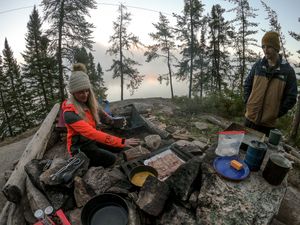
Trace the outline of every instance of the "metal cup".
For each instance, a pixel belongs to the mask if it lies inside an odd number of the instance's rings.
[[[248,166],[251,171],[257,171],[259,170],[264,158],[265,154],[266,154],[267,146],[265,143],[258,141],[255,140],[251,141],[249,146],[248,146],[245,158],[245,162]]]
[[[278,145],[280,141],[282,134],[278,129],[272,129],[271,131],[270,129],[269,138],[269,143],[273,145]]]
[[[290,169],[291,168],[291,164],[290,161],[283,156],[279,154],[278,154],[275,153],[271,154],[267,163],[266,167],[265,167],[263,172],[263,176],[266,181],[272,185],[277,185],[281,184],[286,175]]]

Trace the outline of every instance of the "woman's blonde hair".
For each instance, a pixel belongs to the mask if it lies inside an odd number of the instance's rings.
[[[90,111],[93,117],[96,122],[96,126],[100,121],[98,112],[99,110],[99,105],[97,101],[94,93],[92,89],[93,88],[89,88],[89,92],[88,99],[86,105]],[[84,105],[77,101],[73,94],[71,94],[70,99],[71,103],[74,105],[77,110],[79,115],[82,119],[87,120],[84,109],[85,109],[85,105]],[[79,63],[73,65],[73,71],[81,71],[85,73],[87,73],[87,71],[85,66],[86,65]]]

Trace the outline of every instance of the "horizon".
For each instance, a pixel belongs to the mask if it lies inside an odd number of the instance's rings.
[[[118,16],[117,11],[120,2],[113,0],[108,3],[98,1],[97,9],[89,11],[91,17],[87,20],[94,23],[95,27],[93,35],[95,42],[93,56],[94,54],[96,64],[99,62],[103,69],[104,73],[105,86],[109,89],[107,92],[109,101],[119,100],[120,96],[119,79],[111,80],[111,73],[105,72],[111,64],[111,57],[105,54],[106,49],[109,47],[108,42],[109,36],[113,34],[112,24]],[[25,51],[25,33],[27,33],[27,24],[34,5],[38,5],[41,1],[35,0],[28,1],[20,0],[14,1],[6,1],[1,3],[0,17],[2,17],[0,21],[0,26],[2,30],[0,38],[0,47],[2,43],[1,52],[4,47],[4,38],[7,37],[8,42],[19,64],[22,63],[21,52]],[[131,0],[121,2],[126,6],[129,13],[131,13],[131,22],[127,30],[138,36],[142,43],[150,44],[151,40],[148,34],[154,30],[152,23],[158,22],[158,12],[161,11],[166,14],[172,26],[176,22],[171,13],[180,14],[183,8],[184,0],[167,0],[163,1],[155,0],[148,2]],[[164,72],[165,65],[161,63],[157,59],[157,62],[146,63],[144,59],[139,55],[135,53],[134,58],[138,57],[138,62],[143,61],[143,65],[137,68],[141,73],[147,75],[147,83],[143,83],[132,97],[126,89],[124,89],[124,99],[143,97],[160,97],[158,95],[165,95],[161,97],[170,97],[170,87],[159,83],[155,77]],[[265,1],[273,10],[277,12],[282,29],[286,39],[286,48],[295,55],[290,59],[299,61],[299,57],[296,53],[299,48],[299,42],[289,36],[288,31],[293,31],[299,34],[299,26],[297,10],[300,6],[299,1],[294,4],[293,0],[288,0],[283,3],[275,1]],[[268,30],[268,21],[263,20],[267,15],[259,0],[249,2],[251,7],[256,8],[260,5],[259,16],[252,22],[261,22],[257,28],[258,34],[252,36],[257,39],[258,45],[263,34],[262,29]],[[225,1],[214,1],[201,1],[205,10],[204,15],[210,11],[212,5],[218,3],[227,10],[233,5]],[[181,81],[174,89],[175,94],[187,95],[188,85],[185,83],[186,89],[178,86],[183,86]],[[41,19],[43,15],[42,9],[39,5],[37,8]],[[225,12],[224,16],[227,21],[231,13]],[[286,10],[287,5],[294,6]],[[254,50],[262,52],[260,48]],[[18,10],[8,11],[11,9],[16,9]],[[9,18],[5,21],[3,17]],[[32,7],[28,6],[32,3]],[[27,8],[21,8],[27,6]]]

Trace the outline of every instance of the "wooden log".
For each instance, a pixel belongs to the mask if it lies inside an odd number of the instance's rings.
[[[0,225],[26,225],[26,222],[24,217],[23,214],[22,206],[19,204],[17,205],[14,203],[7,201],[3,209],[2,210],[0,217]]]
[[[24,193],[25,185],[25,176],[26,178],[24,167],[28,162],[35,158],[40,159],[43,157],[45,149],[47,145],[48,140],[54,127],[53,124],[57,116],[60,106],[57,102],[54,106],[43,122],[39,130],[35,134],[32,139],[28,144],[19,161],[8,181],[6,183],[2,190],[3,193],[8,200],[15,203],[19,203]]]
[[[212,116],[207,116],[206,120],[211,123],[216,125],[224,129],[226,129],[229,125],[225,123],[224,123],[218,119]]]
[[[0,217],[0,225],[7,225],[7,222],[9,211],[10,208],[13,203],[12,203],[8,201],[7,201],[4,206],[1,212]]]
[[[298,166],[300,166],[300,159],[299,159],[296,157],[288,153],[284,153],[284,156],[288,159],[292,161],[294,161],[292,162]]]
[[[149,130],[150,131],[154,133],[159,135],[162,139],[165,139],[169,137],[171,135],[166,131],[161,129],[154,124],[149,120],[144,117],[145,116],[140,115],[140,117],[144,122],[146,126]]]
[[[33,213],[38,209],[44,209],[49,206],[51,205],[45,196],[34,186],[28,176],[26,179],[26,190],[27,196],[29,203],[31,209]]]

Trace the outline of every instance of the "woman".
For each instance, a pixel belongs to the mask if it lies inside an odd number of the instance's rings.
[[[139,144],[141,140],[134,138],[124,139],[108,134],[96,129],[96,126],[100,123],[100,119],[107,122],[109,124],[113,124],[113,119],[100,108],[93,92],[91,84],[84,65],[79,63],[73,65],[73,71],[70,78],[68,87],[70,94],[70,98],[63,102],[62,108],[63,110],[65,123],[67,128],[67,147],[69,152],[72,156],[81,151],[85,153],[90,160],[90,166],[101,166],[106,167],[114,164],[116,157],[111,151],[115,152],[119,152],[125,147],[131,147]]]

